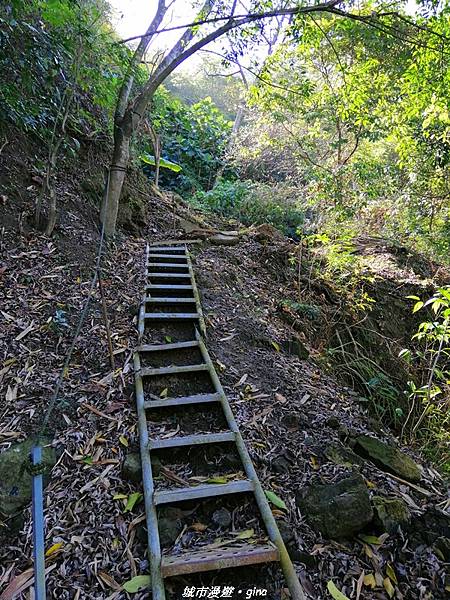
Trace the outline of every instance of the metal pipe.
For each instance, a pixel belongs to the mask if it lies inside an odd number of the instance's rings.
[[[210,375],[216,390],[220,394],[222,407],[228,424],[230,428],[236,435],[236,444],[246,475],[254,483],[254,495],[270,539],[274,543],[278,550],[280,555],[280,562],[291,596],[293,600],[306,600],[303,590],[274,518],[265,494],[253,465],[252,461],[239,430],[238,426],[207,349],[199,333],[196,331],[196,336],[199,343],[199,347],[205,362],[209,367]]]
[[[46,600],[45,565],[44,521],[43,506],[43,477],[42,472],[35,472],[32,478],[32,507],[33,529],[33,545],[34,567],[35,591],[35,600]],[[41,466],[42,456],[42,447],[36,444],[31,451],[31,461],[33,466],[38,471]]]
[[[147,532],[147,542],[149,554],[151,586],[153,600],[165,600],[165,592],[163,580],[161,574],[161,552],[156,508],[153,501],[154,487],[149,445],[148,428],[144,404],[145,403],[142,379],[140,374],[141,366],[139,353],[135,352],[133,356],[135,381],[136,405],[140,446],[141,466],[143,482]],[[145,293],[139,309],[138,322],[138,332],[139,342],[141,344],[145,329]],[[145,255],[145,265],[148,263],[149,246],[147,243]],[[147,265],[145,268],[147,282]]]
[[[154,489],[149,444],[147,424],[144,405],[144,396],[142,380],[139,374],[141,368],[139,354],[135,353],[134,358],[136,402],[138,421],[141,461],[146,519],[148,544],[152,593],[153,600],[166,600],[163,580],[161,574],[161,552],[156,508],[153,501]]]

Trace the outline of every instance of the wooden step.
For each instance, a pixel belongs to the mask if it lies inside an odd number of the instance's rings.
[[[141,368],[139,372],[142,377],[146,377],[166,375],[204,371],[209,371],[209,368],[207,364],[197,364],[195,365],[178,365],[165,367],[155,368],[148,367],[146,368]]]
[[[246,479],[228,482],[223,484],[207,484],[169,490],[164,490],[154,493],[154,503],[158,505],[190,500],[220,496],[239,493],[250,492],[254,492],[254,485],[250,480]]]
[[[208,546],[197,550],[189,550],[177,555],[162,556],[161,571],[163,578],[186,574],[229,568],[279,561],[279,553],[276,547],[269,542],[265,544],[250,544],[246,543],[236,544],[220,548],[215,548],[208,550]]]
[[[196,302],[195,298],[191,297],[191,298],[176,297],[170,298],[172,297],[145,297],[145,303],[158,304],[169,304],[186,303],[186,304],[190,303],[194,303]]]
[[[149,320],[196,320],[200,318],[199,313],[145,313],[144,319]]]
[[[150,278],[159,278],[172,279],[174,278],[189,279],[192,277],[191,276],[188,272],[187,274],[183,273],[167,273],[151,272],[146,275]]]
[[[195,340],[190,341],[180,342],[161,344],[146,344],[139,346],[135,351],[139,352],[167,351],[193,347],[198,347],[199,343]]]
[[[190,446],[228,442],[235,442],[235,433],[231,432],[214,433],[184,436],[176,436],[171,438],[159,439],[153,439],[149,440],[149,449],[154,450],[186,446]]]
[[[172,407],[196,404],[219,402],[221,399],[221,394],[217,393],[212,394],[198,394],[190,396],[160,399],[156,400],[151,400],[144,402],[144,409],[149,410],[156,408]]]

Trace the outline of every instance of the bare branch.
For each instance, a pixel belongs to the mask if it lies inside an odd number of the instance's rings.
[[[292,15],[313,11],[324,10],[328,8],[334,7],[343,2],[343,0],[330,0],[324,4],[306,7],[294,7],[281,9],[259,13],[251,13],[236,15],[231,14],[223,17],[215,17],[208,19],[197,19],[196,21],[186,24],[159,29],[148,29],[145,34],[133,36],[119,41],[120,44],[158,34],[183,29],[190,28],[205,24],[217,23],[225,21],[236,20],[242,20],[246,23],[268,18],[281,16]]]
[[[262,76],[251,69],[243,65],[238,61],[229,57],[223,55],[218,52],[208,49],[202,49],[201,52],[213,54],[223,58],[239,66],[239,68],[248,72],[261,82],[270,87],[276,88],[298,96],[302,96],[304,95],[292,88],[290,88],[274,83],[263,78]],[[241,75],[247,88],[248,86],[246,78],[241,73]]]
[[[134,69],[142,60],[153,35],[155,30],[159,27],[168,9],[165,4],[165,0],[158,0],[158,5],[156,13],[145,34],[142,38],[129,64],[127,72],[120,89],[115,114],[115,125],[117,126],[124,115],[128,101],[134,81]]]

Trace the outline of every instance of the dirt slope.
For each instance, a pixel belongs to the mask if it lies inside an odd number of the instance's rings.
[[[424,521],[431,530],[435,505],[445,506],[442,483],[437,473],[415,457],[424,469],[420,487],[425,488],[425,493],[395,479],[368,462],[358,465],[334,464],[330,447],[351,448],[353,439],[360,434],[369,434],[395,445],[395,439],[362,409],[356,393],[325,374],[319,363],[311,359],[303,360],[284,351],[285,342],[299,333],[280,318],[279,300],[292,294],[290,279],[285,276],[288,267],[286,249],[282,243],[257,241],[250,239],[233,248],[210,247],[197,253],[196,267],[209,327],[209,345],[223,369],[222,378],[265,487],[274,489],[289,506],[286,531],[294,531],[293,556],[298,559],[302,582],[312,598],[329,598],[325,585],[331,579],[351,598],[355,598],[357,582],[362,572],[386,575],[387,565],[394,565],[397,575],[396,598],[444,598],[444,562],[431,547],[437,536],[426,537]],[[369,486],[370,494],[403,499],[412,513],[412,525],[409,530],[389,537],[380,545],[370,546],[361,539],[350,541],[331,541],[313,530],[295,502],[297,494],[310,484],[335,482],[355,471],[360,472]],[[374,589],[363,587],[360,598],[389,598],[382,585]],[[380,529],[369,527],[364,533],[379,535]],[[441,523],[435,526],[441,535],[445,534]]]
[[[363,410],[354,392],[326,374],[316,358],[321,346],[309,343],[315,328],[305,321],[303,335],[280,315],[279,300],[293,295],[293,286],[289,263],[289,247],[283,239],[250,234],[237,246],[224,248],[203,244],[194,249],[196,272],[208,326],[208,344],[222,373],[221,377],[265,488],[272,489],[285,501],[288,510],[277,513],[309,598],[329,598],[326,586],[330,578],[350,598],[355,598],[362,572],[383,577],[374,588],[363,586],[359,598],[388,598],[383,582],[390,563],[396,571],[395,597],[415,600],[444,597],[445,556],[435,546],[436,538],[445,534],[435,509],[444,507],[443,484],[436,472],[415,456],[424,469],[419,489],[387,475],[365,460],[359,466],[337,465],[328,458],[330,441],[350,448],[357,433],[375,434],[379,439],[395,443]],[[46,492],[47,545],[59,544],[48,559],[49,598],[125,599],[121,584],[137,574],[145,573],[148,566],[142,541],[143,504],[138,502],[131,511],[124,511],[124,501],[114,497],[139,491],[139,485],[126,482],[121,473],[124,455],[138,447],[130,362],[136,338],[135,317],[142,287],[144,241],[167,237],[167,222],[171,235],[184,236],[178,225],[176,203],[147,195],[144,202],[150,216],[149,225],[141,238],[122,237],[110,248],[104,262],[105,286],[116,353],[116,373],[111,374],[98,294],[84,328],[49,429],[59,456]],[[2,181],[4,227],[1,240],[2,339],[0,349],[0,452],[36,431],[71,339],[86,295],[98,236],[91,209],[85,217],[72,206],[51,242],[27,227],[19,231],[6,181]],[[300,491],[313,482],[332,483],[356,469],[363,476],[371,493],[402,498],[411,512],[413,526],[372,545],[359,539],[333,541],[314,531],[295,500]],[[18,580],[14,578],[30,567],[30,517],[27,509],[23,519],[7,519],[1,524],[0,591]],[[267,583],[274,599],[284,597],[277,573],[269,571]],[[20,206],[25,215],[32,212],[33,194]],[[78,182],[74,179],[65,190],[80,198]],[[29,586],[16,597],[29,598]],[[298,358],[307,349],[311,358]],[[295,337],[295,355],[289,354]],[[380,535],[369,527],[366,534]]]

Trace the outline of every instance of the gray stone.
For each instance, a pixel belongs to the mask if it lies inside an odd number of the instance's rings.
[[[122,474],[123,478],[134,483],[138,483],[142,481],[141,464],[140,455],[137,453],[128,453],[126,456],[122,466]]]
[[[271,466],[274,471],[278,473],[289,473],[291,469],[291,464],[285,456],[281,455],[279,456],[274,458],[271,462]]]
[[[30,470],[31,463],[29,457],[33,443],[32,439],[13,445],[8,449],[0,454],[0,513],[7,517],[21,510],[31,501],[32,489],[32,476]],[[49,446],[42,449],[42,462],[44,477],[44,485],[48,484],[48,475],[56,462],[55,450]],[[49,442],[49,440],[43,440],[44,444]]]
[[[338,418],[335,416],[330,416],[326,421],[326,425],[331,428],[337,430],[338,430],[340,426],[340,422]]]
[[[285,427],[290,430],[298,430],[305,424],[298,414],[294,413],[289,413],[284,415],[281,420],[281,424]]]
[[[240,242],[240,238],[236,235],[228,235],[220,233],[210,237],[210,240],[213,244],[218,245],[232,246],[236,245]]]
[[[295,541],[295,537],[293,528],[290,524],[285,521],[277,521],[277,525],[281,536],[286,546],[294,541]]]
[[[229,527],[232,521],[231,513],[225,508],[220,508],[213,513],[212,518],[213,523],[218,526],[223,527]]]
[[[350,467],[354,465],[363,465],[363,460],[351,450],[339,443],[332,443],[325,448],[324,453],[325,457],[332,462],[338,465],[343,466]]]
[[[174,543],[180,534],[183,528],[182,522],[178,519],[174,519],[167,517],[163,517],[159,519],[158,524],[159,534],[161,547],[168,547],[174,544]]]
[[[122,475],[124,479],[134,483],[141,483],[142,481],[141,461],[139,453],[130,452],[126,456],[122,466]],[[151,460],[153,476],[158,476],[161,468],[161,462],[156,456],[152,456]]]
[[[297,495],[296,500],[299,507],[309,523],[318,531],[328,538],[338,539],[351,537],[360,531],[372,521],[373,515],[373,510],[371,505],[367,488],[363,478],[356,474],[333,484],[319,485],[310,486]]]
[[[421,471],[418,465],[408,456],[396,448],[389,445],[375,438],[364,435],[356,438],[355,451],[362,456],[367,458],[381,469],[385,471],[396,475],[404,479],[414,482],[420,481],[421,477]]]
[[[443,537],[450,538],[450,515],[442,509],[432,505],[428,505],[424,513],[419,516],[415,516],[412,520],[408,528],[408,533],[412,547],[424,544],[430,546],[435,543],[438,538]]]
[[[382,532],[395,533],[399,527],[405,526],[409,523],[411,516],[408,508],[405,502],[399,498],[387,498],[379,496],[373,496],[372,501],[374,506],[375,516],[375,523],[384,530]]]

